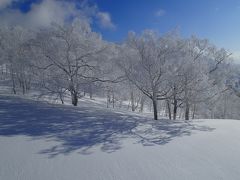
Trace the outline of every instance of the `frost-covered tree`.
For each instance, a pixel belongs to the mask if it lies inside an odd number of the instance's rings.
[[[33,33],[28,30],[24,29],[20,27],[3,27],[0,29],[1,49],[1,55],[2,63],[7,67],[9,75],[11,80],[12,88],[13,93],[16,94],[17,92],[17,87],[18,85],[21,89],[24,95],[26,91],[30,89],[30,85],[32,80],[32,76],[33,72],[31,67],[29,65],[30,58],[28,53],[28,49],[26,47],[27,41],[33,37]]]
[[[120,47],[119,58],[122,61],[118,64],[123,70],[128,80],[133,84],[145,95],[152,100],[154,116],[154,120],[158,120],[158,99],[165,98],[168,92],[166,85],[167,80],[166,75],[170,68],[169,59],[172,55],[175,50],[175,41],[173,40],[171,35],[167,34],[164,36],[160,36],[156,33],[152,31],[144,31],[142,35],[138,36],[133,33],[130,33],[127,42]]]
[[[219,83],[214,76],[214,72],[215,73],[220,70],[219,67],[228,59],[229,53],[223,49],[218,49],[214,46],[210,44],[207,40],[202,40],[195,37],[191,37],[185,41],[183,64],[181,71],[181,76],[182,76],[181,80],[183,87],[183,100],[185,111],[185,119],[188,121],[190,113],[190,108],[192,108],[193,118],[196,108],[197,104],[203,101],[208,101],[213,96],[217,93],[215,91],[218,84]],[[219,88],[218,86],[219,91],[221,91]]]
[[[145,31],[140,35],[130,32],[126,41],[120,44],[104,41],[100,34],[92,31],[88,21],[76,19],[61,25],[57,24],[41,29],[29,30],[19,27],[0,27],[0,67],[11,84],[13,94],[21,90],[24,95],[31,88],[41,90],[41,93],[56,97],[63,103],[67,97],[71,97],[72,104],[76,107],[79,98],[88,94],[90,98],[100,95],[106,97],[108,107],[126,107],[132,111],[143,111],[145,104],[149,105],[149,110],[153,111],[154,119],[158,119],[158,115],[167,115],[170,119],[183,118],[188,119],[196,117],[233,117],[229,114],[239,115],[235,110],[239,101],[235,100],[239,96],[239,67],[235,66],[234,70],[230,69],[227,62],[231,54],[224,49],[220,49],[206,41],[193,36],[189,38],[183,38],[175,31],[161,35],[150,30]]]
[[[94,76],[99,73],[101,67],[99,66],[103,65],[106,57],[104,54],[108,48],[106,43],[102,39],[100,35],[96,33],[91,31],[89,24],[85,21],[75,20],[72,24],[68,25],[61,26],[55,24],[50,28],[44,31],[39,32],[36,39],[32,43],[33,48],[34,46],[34,51],[37,52],[40,57],[41,61],[39,61],[34,65],[47,72],[48,76],[54,72],[59,76],[61,86],[64,85],[63,89],[69,91],[71,95],[73,105],[76,106],[78,102],[78,97],[80,96],[80,92],[81,84],[86,82],[86,80],[90,81],[95,81],[100,80],[98,76]]]

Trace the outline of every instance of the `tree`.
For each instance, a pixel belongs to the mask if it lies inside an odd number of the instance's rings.
[[[91,82],[100,80],[98,77],[94,76],[101,69],[100,66],[104,64],[104,53],[107,48],[107,44],[103,41],[102,42],[101,36],[94,32],[92,32],[90,27],[88,23],[84,21],[76,20],[71,24],[62,26],[55,24],[49,29],[42,31],[38,32],[37,38],[31,44],[35,52],[38,52],[38,59],[40,52],[41,61],[38,61],[34,66],[41,70],[51,72],[56,72],[62,78],[60,83],[62,87],[64,85],[63,89],[69,91],[71,96],[73,106],[77,106],[80,95],[80,89],[81,85],[87,80]],[[99,63],[100,60],[103,63]]]
[[[158,100],[165,97],[168,92],[166,88],[166,75],[171,65],[167,62],[172,55],[175,50],[175,41],[171,38],[174,36],[167,34],[161,37],[157,34],[152,31],[144,31],[142,35],[138,36],[137,37],[134,33],[130,33],[128,39],[126,43],[120,47],[119,57],[122,61],[118,63],[120,67],[124,72],[128,80],[133,84],[145,95],[152,100],[154,116],[154,120],[158,120]]]
[[[213,79],[213,74],[218,70],[220,65],[225,63],[230,54],[223,49],[218,49],[213,45],[212,45],[206,40],[202,40],[192,36],[191,38],[186,40],[185,43],[184,52],[185,52],[183,61],[184,65],[181,71],[182,80],[183,88],[183,101],[185,109],[185,119],[189,121],[190,111],[190,107],[193,106],[193,117],[195,112],[196,104],[205,101],[216,95],[211,93],[218,83],[214,77]]]
[[[32,78],[32,72],[33,72],[30,66],[29,67],[30,57],[28,56],[28,52],[25,46],[29,39],[31,39],[33,35],[33,33],[27,30],[20,27],[2,27],[0,30],[0,34],[1,44],[0,48],[2,49],[2,57],[3,63],[7,66],[12,84],[12,90],[15,95],[17,92],[17,84],[22,89],[22,93],[25,94],[26,91],[30,89],[30,86]]]

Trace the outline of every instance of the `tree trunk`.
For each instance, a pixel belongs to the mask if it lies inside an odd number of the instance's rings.
[[[16,94],[16,90],[15,81],[14,75],[12,67],[12,64],[11,66],[11,70],[10,68],[11,74],[12,86],[12,90],[14,94]]]
[[[168,114],[170,121],[172,119],[171,112],[171,105],[169,101],[170,100],[166,100],[167,110],[168,110]]]
[[[188,94],[188,90],[187,83],[188,81],[186,76],[185,79],[185,88],[184,92],[185,98],[184,96],[185,100],[185,120],[189,120],[190,107],[189,103]]]
[[[13,79],[13,85],[12,90],[14,94],[16,94],[15,83]]]
[[[227,98],[225,94],[224,96],[224,100],[223,113],[223,119],[227,118],[226,117],[227,107]]]
[[[188,101],[186,101],[185,114],[185,120],[189,120],[190,107],[188,106],[190,106]]]
[[[89,88],[89,96],[91,100],[93,98],[93,94],[92,83],[90,83]]]
[[[133,92],[132,90],[130,94],[131,98],[131,110],[134,111],[135,111],[134,95]]]
[[[26,91],[29,91],[31,88],[31,78],[29,78],[28,81],[26,79],[25,83],[26,87]]]
[[[155,95],[153,95],[152,101],[153,105],[154,119],[154,120],[158,120],[158,116],[157,105],[157,99]]]
[[[61,92],[59,95],[62,105],[63,103],[64,105],[64,96]]]
[[[174,108],[173,106],[173,120],[176,120],[177,112],[177,107],[178,109],[177,105],[177,101],[175,97],[174,98],[173,102],[174,100],[173,104]]]
[[[145,99],[144,99],[143,95],[141,98],[140,107],[140,112],[143,112]]]
[[[12,90],[15,95],[16,93],[16,87],[14,77],[12,74]]]
[[[192,120],[193,119],[195,118],[196,107],[196,104],[193,105]]]
[[[22,94],[24,95],[26,91],[25,87],[25,83],[23,81],[22,84]]]
[[[78,102],[78,99],[77,92],[73,91],[72,93],[71,91],[72,104],[73,106],[77,106]]]
[[[114,91],[112,91],[112,107],[115,108],[115,98]]]
[[[107,108],[109,108],[109,105],[111,100],[110,97],[111,99],[110,94],[110,90],[107,90]]]

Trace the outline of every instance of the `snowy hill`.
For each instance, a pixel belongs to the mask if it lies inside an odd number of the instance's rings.
[[[195,120],[191,122],[162,120],[154,121],[149,117],[123,111],[115,112],[111,110],[90,102],[81,102],[77,108],[61,105],[55,105],[8,96],[0,96],[0,180],[7,180],[96,180],[163,180],[167,179],[172,180],[209,180],[217,180],[221,179],[234,180],[240,178],[240,121],[234,120]]]

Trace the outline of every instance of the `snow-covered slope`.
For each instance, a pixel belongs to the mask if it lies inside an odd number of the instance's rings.
[[[240,178],[240,121],[234,120],[197,120],[188,123],[179,121],[171,122],[167,120],[154,121],[150,118],[131,113],[113,111],[89,102],[82,102],[79,107],[74,107],[59,105],[54,105],[8,96],[0,96],[0,180],[136,180],[182,180],[209,180],[235,180]]]

